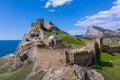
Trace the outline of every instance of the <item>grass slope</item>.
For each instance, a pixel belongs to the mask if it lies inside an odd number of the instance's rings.
[[[33,65],[31,64],[30,64],[23,66],[23,67],[16,71],[12,72],[4,73],[5,74],[0,74],[0,80],[25,80],[28,73],[29,74],[31,72]]]
[[[104,42],[104,45],[107,46],[116,46],[114,47],[119,46],[120,46],[120,43],[116,42]]]
[[[87,41],[92,41],[87,39],[81,38],[77,38],[72,36],[67,33],[63,32],[57,32],[55,35],[65,43],[63,44],[66,44],[68,46],[72,46],[76,48],[76,47],[85,46],[85,45]],[[49,31],[46,31],[45,34],[48,38],[50,36],[55,34]]]
[[[101,52],[100,55],[100,59],[98,63],[98,66],[94,68],[99,72],[102,73],[103,77],[104,75],[105,80],[120,80],[120,53],[111,53]],[[111,62],[112,60],[113,66],[109,66],[108,63],[111,59]]]

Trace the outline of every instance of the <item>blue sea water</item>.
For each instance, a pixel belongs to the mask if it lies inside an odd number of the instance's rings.
[[[21,40],[0,40],[0,57],[1,57],[8,54],[13,53],[14,53],[18,45]]]

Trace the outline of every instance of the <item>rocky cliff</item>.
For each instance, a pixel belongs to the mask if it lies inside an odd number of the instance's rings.
[[[120,32],[120,29],[112,30],[105,29],[97,26],[90,26],[87,31],[85,35],[84,36],[84,37],[89,38],[103,37],[104,38],[111,38],[115,37],[120,38],[120,34],[119,36]]]
[[[50,33],[59,32],[63,32],[58,28],[51,22],[50,21],[46,23],[45,24],[43,19],[38,19],[36,23],[32,23],[31,28],[31,29],[27,31],[24,35],[22,40],[19,44],[16,50],[15,55],[16,53],[14,63],[11,68],[13,71],[16,70],[22,66],[22,65],[26,64],[26,61],[33,61],[34,63],[36,56],[34,49],[35,45],[44,45],[43,42],[44,39],[48,37],[45,35],[45,32],[52,32]]]
[[[51,69],[50,68],[48,72],[47,72],[43,78],[43,80],[104,80],[104,79],[101,74],[92,69],[78,66],[77,65],[73,65],[73,66],[62,67],[61,69],[54,71]]]

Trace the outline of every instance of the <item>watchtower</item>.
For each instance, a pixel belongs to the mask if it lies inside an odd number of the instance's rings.
[[[44,25],[44,19],[37,19],[37,23],[33,23],[32,22],[31,27],[35,27],[37,29],[42,28]]]
[[[98,48],[99,51],[103,51],[103,38],[96,38],[96,42],[98,46],[99,50]]]
[[[39,27],[43,27],[44,25],[44,19],[37,19],[37,26]]]

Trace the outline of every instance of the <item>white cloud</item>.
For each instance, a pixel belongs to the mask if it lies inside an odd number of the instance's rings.
[[[65,31],[72,35],[78,35],[83,34],[87,31],[85,30],[72,30],[68,31]]]
[[[120,0],[118,0],[112,3],[115,3],[113,4],[120,5]]]
[[[55,12],[55,10],[53,9],[47,11],[51,12]]]
[[[48,8],[49,6],[58,7],[56,6],[61,6],[68,3],[72,2],[72,0],[48,0],[45,5],[45,8]]]
[[[113,28],[119,28],[120,26],[120,0],[116,0],[114,3],[113,1],[114,5],[111,9],[103,11],[98,12],[98,13],[91,16],[87,16],[83,19],[77,21],[75,25],[78,26],[84,26],[82,27],[87,26],[94,25],[101,26],[102,27],[111,29],[111,28],[115,29]]]

